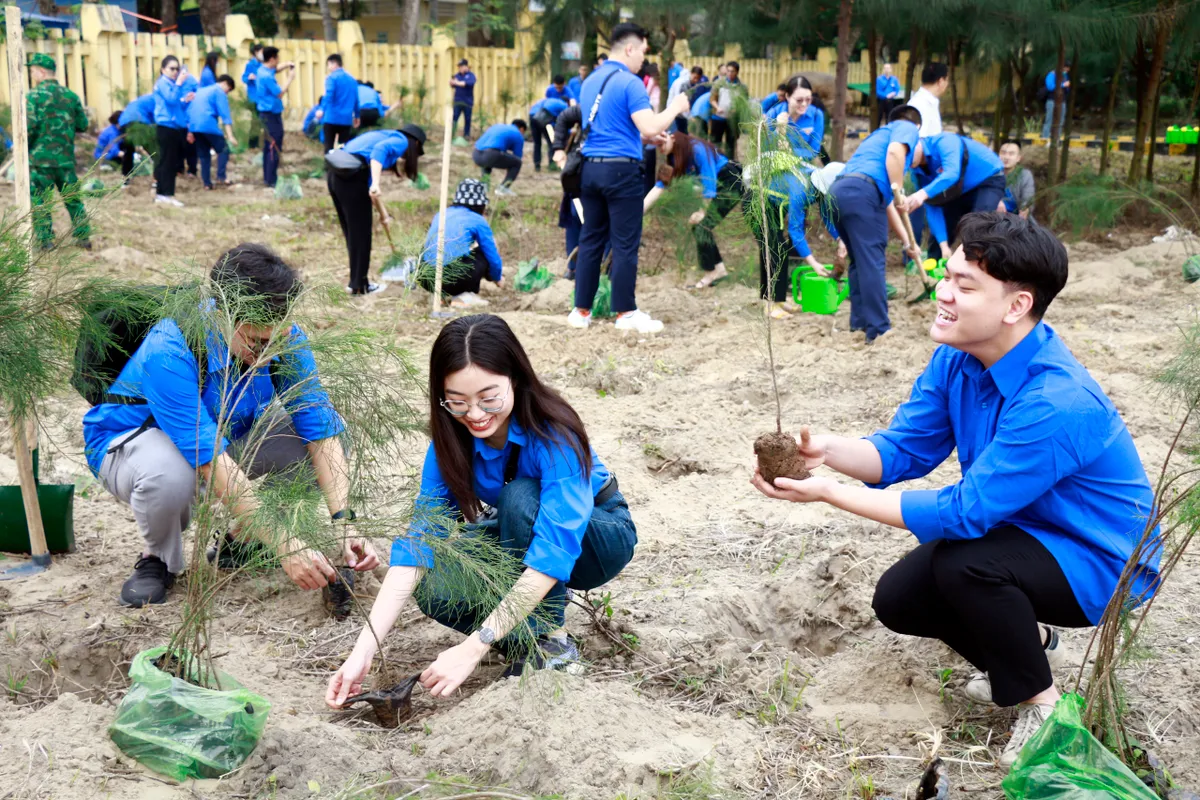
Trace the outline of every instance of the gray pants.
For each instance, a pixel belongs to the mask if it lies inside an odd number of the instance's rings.
[[[165,433],[158,428],[150,428],[126,442],[136,432],[132,430],[113,438],[111,447],[127,442],[118,449],[106,455],[99,470],[99,476],[106,490],[131,508],[145,543],[144,554],[153,555],[165,562],[170,573],[180,574],[186,566],[182,536],[190,521],[197,490],[196,472]],[[272,418],[269,431],[252,454],[245,453],[247,444],[243,438],[231,444],[230,455],[242,465],[252,479],[282,472],[308,459],[305,443],[296,433],[289,417],[281,414]]]
[[[1049,138],[1051,135],[1051,130],[1054,118],[1055,106],[1056,105],[1054,99],[1047,99],[1045,106],[1045,115],[1042,130],[1042,138]],[[1064,115],[1066,108],[1065,99],[1063,105],[1058,108],[1057,120],[1059,127],[1059,136],[1061,137],[1063,131]]]

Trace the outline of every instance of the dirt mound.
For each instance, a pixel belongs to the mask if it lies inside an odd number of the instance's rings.
[[[143,270],[155,266],[155,259],[143,252],[131,247],[122,245],[99,250],[97,256],[115,266],[123,268],[130,268],[136,270]]]

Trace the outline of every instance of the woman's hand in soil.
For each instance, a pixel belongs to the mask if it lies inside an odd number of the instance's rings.
[[[761,493],[770,498],[800,503],[822,502],[827,500],[828,492],[831,487],[838,485],[835,480],[823,477],[813,477],[803,480],[796,480],[785,478],[777,478],[774,485],[767,483],[756,467],[754,475],[751,482]]]
[[[420,683],[435,697],[448,697],[462,685],[476,668],[488,648],[480,643],[473,636],[459,644],[440,653],[437,659],[420,675]]]
[[[339,669],[331,677],[328,685],[325,701],[331,708],[340,709],[348,697],[361,693],[363,681],[371,667],[372,658],[355,649]]]
[[[375,569],[380,564],[378,556],[370,542],[364,538],[345,539],[343,546],[343,555],[347,565],[356,571],[367,571]]]
[[[281,555],[281,566],[289,578],[299,587],[308,590],[321,589],[336,577],[336,573],[326,557],[318,551],[310,549],[301,542],[293,539],[285,547],[285,555]]]
[[[837,247],[836,256],[838,260],[844,263],[848,256],[848,249],[844,240],[839,238],[837,241]]]

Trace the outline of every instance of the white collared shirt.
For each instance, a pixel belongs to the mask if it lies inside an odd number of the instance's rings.
[[[922,118],[922,123],[919,130],[919,136],[923,138],[942,133],[943,127],[940,111],[940,99],[922,86],[912,96],[908,104],[918,109]]]

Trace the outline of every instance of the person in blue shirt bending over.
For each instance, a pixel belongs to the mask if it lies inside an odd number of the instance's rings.
[[[926,222],[937,245],[930,247],[930,258],[949,258],[951,254],[950,240],[961,218],[967,213],[996,210],[1004,198],[1006,188],[1003,163],[991,148],[968,137],[945,132],[921,139],[921,158],[913,162],[913,174],[919,189],[907,198],[907,212],[911,213],[922,206],[926,208]]]
[[[490,126],[476,142],[473,152],[473,162],[482,169],[485,183],[489,182],[492,170],[498,168],[506,170],[505,180],[495,189],[496,195],[507,196],[515,194],[511,189],[511,185],[519,175],[522,164],[524,137],[527,127],[523,119],[516,119],[510,124],[500,123]]]
[[[885,276],[887,239],[889,225],[900,239],[904,249],[916,262],[922,259],[917,243],[910,242],[893,202],[892,185],[902,185],[905,173],[913,161],[919,162],[920,141],[918,135],[920,115],[916,109],[906,105],[893,110],[889,124],[876,130],[859,145],[829,191],[836,208],[836,227],[849,252],[848,278],[851,306],[850,329],[865,331],[867,342],[871,343],[891,330]]]
[[[217,51],[213,51],[206,54],[204,64],[199,81],[198,88],[204,88],[215,84],[218,80],[217,73],[218,64],[221,54]]]
[[[764,97],[760,102],[761,111],[766,115],[774,108],[787,102],[788,95],[787,88],[787,82],[778,85],[776,91]]]
[[[323,127],[320,123],[319,118],[319,114],[323,100],[323,95],[315,105],[311,107],[302,120],[302,132],[307,138],[324,143],[325,140]]]
[[[691,103],[688,126],[688,130],[691,134],[708,140],[712,113],[711,104],[712,97],[711,92],[707,91],[699,94]],[[679,96],[688,97],[687,93]]]
[[[120,129],[119,122],[122,112],[114,112],[109,118],[109,125],[99,134],[93,156],[97,160],[118,161],[122,159],[123,134]]]
[[[360,108],[357,82],[343,67],[342,57],[335,53],[327,58],[327,75],[324,92],[315,119],[324,125],[322,140],[325,152],[349,140],[360,123]]]
[[[329,681],[325,701],[336,709],[361,688],[377,649],[411,598],[428,617],[463,634],[467,638],[440,653],[419,679],[433,697],[450,697],[492,649],[508,663],[505,677],[539,669],[581,670],[579,650],[564,629],[569,591],[596,589],[615,578],[632,559],[637,541],[636,528],[614,475],[594,452],[582,419],[559,393],[542,382],[509,325],[499,316],[483,314],[456,318],[441,329],[430,354],[429,381],[431,443],[426,454],[414,519],[408,531],[393,542],[387,574],[370,613],[373,630],[365,626],[349,657]],[[467,595],[461,587],[462,558],[455,550],[469,546],[464,536],[448,540],[447,516],[466,524],[469,532],[510,554],[517,566],[497,589],[505,595],[489,600]]]
[[[370,131],[354,137],[341,149],[355,157],[356,161],[350,167],[333,168],[328,160],[334,153],[327,154],[327,183],[347,246],[349,261],[349,280],[346,290],[353,295],[372,294],[388,288],[386,283],[373,283],[368,280],[374,215],[372,206],[377,204],[384,226],[391,222],[382,200],[381,182],[383,170],[391,170],[399,179],[402,165],[404,176],[411,180],[417,180],[419,157],[424,154],[425,132],[419,126],[409,123],[396,130],[385,129]]]
[[[222,74],[215,84],[198,90],[188,109],[188,138],[197,148],[203,184],[206,190],[212,190],[211,163],[211,152],[217,152],[217,181],[226,185],[232,183],[226,179],[226,168],[229,156],[229,146],[238,144],[233,132],[231,113],[227,95],[235,89],[235,81],[230,75]]]
[[[548,147],[552,144],[553,138],[551,130],[560,114],[571,106],[565,101],[555,98],[544,98],[536,103],[530,109],[530,121],[533,144],[533,157],[535,172],[541,172],[542,146],[544,142]],[[548,151],[547,160],[550,164],[550,155]]]
[[[778,478],[770,486],[756,473],[752,482],[766,496],[798,502],[820,502],[913,533],[919,545],[881,575],[872,604],[880,622],[897,633],[941,640],[978,670],[964,690],[976,702],[1018,707],[1018,718],[998,763],[1007,770],[1050,714],[1059,696],[1051,669],[1066,656],[1054,627],[1089,627],[1099,622],[1153,513],[1154,494],[1130,434],[1112,402],[1042,316],[1068,278],[1068,253],[1050,231],[1018,216],[991,211],[964,216],[959,229],[960,242],[937,289],[937,314],[929,334],[939,346],[888,428],[862,439],[802,432],[799,450],[811,470],[823,465],[867,486],[844,484],[823,475],[800,481]],[[943,488],[889,492],[886,487],[928,475],[956,451],[962,479]],[[1159,553],[1150,548],[1139,563],[1130,595],[1138,604],[1157,589]]]
[[[454,196],[453,203],[446,211],[446,231],[444,240],[442,294],[451,298],[451,306],[455,308],[487,307],[488,301],[477,295],[484,278],[498,285],[502,282],[503,265],[492,230],[484,215],[488,202],[486,186],[480,180],[469,178],[461,181]],[[441,213],[434,216],[426,236],[417,279],[419,285],[427,291],[434,292],[436,279],[437,245]]]
[[[380,95],[371,82],[357,81],[357,94],[360,120],[363,127],[369,127],[377,125],[387,109],[383,103]]]
[[[284,138],[282,115],[284,105],[282,98],[297,75],[292,62],[280,63],[278,47],[265,47],[262,52],[263,62],[256,75],[256,108],[264,129],[263,154],[263,174],[265,186],[272,187],[276,185]],[[277,73],[281,70],[287,73],[282,83],[277,81]]]
[[[183,105],[192,98],[183,89],[187,76],[181,69],[180,60],[169,54],[161,61],[160,74],[154,89],[154,120],[158,149],[155,167],[156,191],[155,202],[183,208],[183,203],[174,197],[175,191],[176,175],[182,164],[182,151],[185,143],[186,123],[186,112]]]
[[[893,73],[893,69],[891,63],[883,63],[882,72],[875,80],[875,91],[877,106],[876,128],[882,126],[888,118],[892,109],[902,102],[900,86],[898,79]]]
[[[123,176],[128,176],[132,171],[135,165],[135,147],[129,144],[128,137],[132,125],[154,126],[155,94],[151,93],[137,98],[126,106],[121,112],[117,122],[123,139],[121,169]]]
[[[784,100],[766,111],[765,116],[780,126],[786,125],[786,135],[794,154],[805,159],[813,159],[821,155],[825,128],[825,113],[817,103],[811,84],[805,76],[796,75],[783,85]]]
[[[470,128],[474,102],[474,91],[477,80],[476,76],[470,69],[468,60],[464,58],[458,62],[456,74],[451,77],[450,84],[454,90],[453,100],[452,139],[455,135],[460,115],[464,120],[464,127],[463,136],[469,140],[470,134]]]
[[[186,563],[182,534],[189,524],[199,482],[204,482],[226,507],[236,532],[217,541],[208,551],[208,560],[225,569],[261,562],[267,551],[278,556],[286,576],[303,589],[319,589],[337,574],[325,556],[294,537],[279,542],[259,538],[253,521],[260,504],[249,481],[310,463],[334,521],[355,518],[348,504],[348,464],[340,437],[345,426],[321,384],[305,333],[285,320],[302,287],[297,272],[265,245],[244,243],[222,254],[211,271],[211,282],[221,289],[220,296],[245,298],[232,304],[235,326],[227,341],[215,317],[202,347],[188,342],[177,319],[164,318],[150,328],[100,400],[82,418],[88,467],[120,502],[129,505],[145,543],[132,574],[121,588],[120,603],[134,607],[163,602]],[[348,538],[343,545],[347,563],[356,570],[374,569],[379,560],[367,539]],[[263,359],[266,348],[274,348],[276,355]]]

